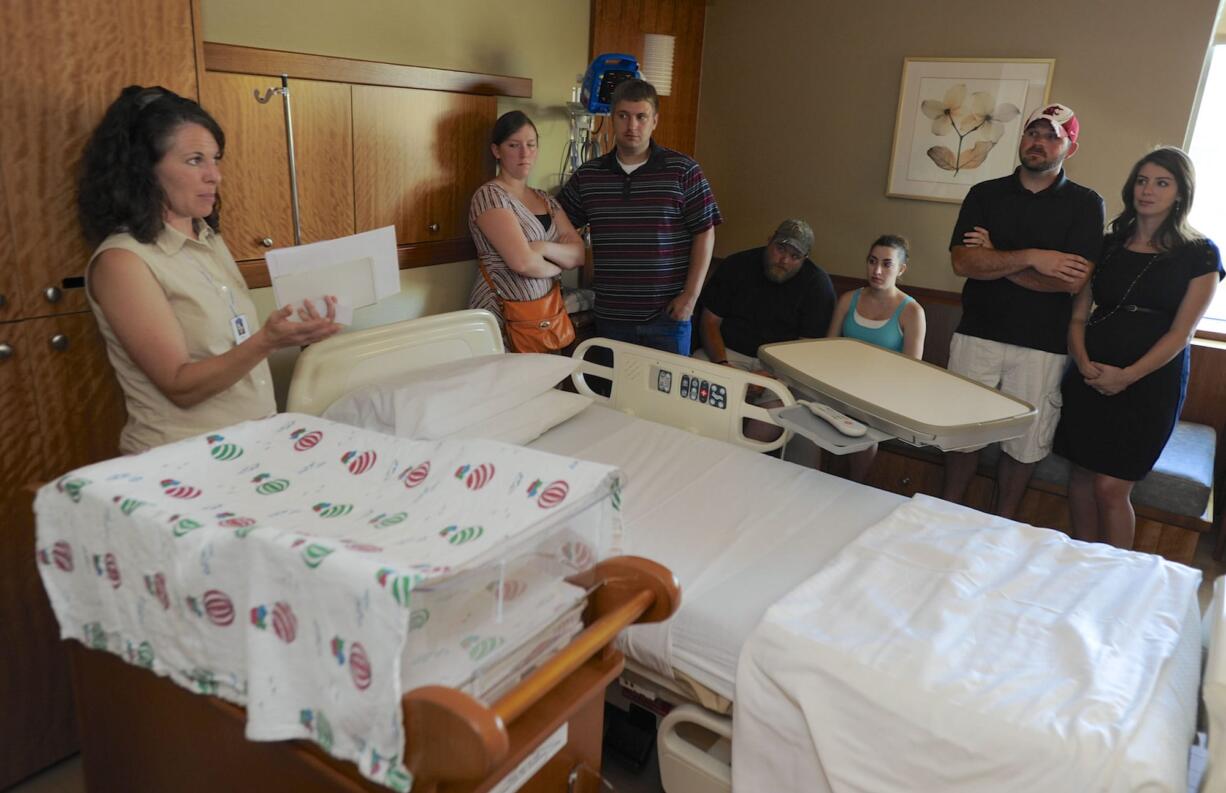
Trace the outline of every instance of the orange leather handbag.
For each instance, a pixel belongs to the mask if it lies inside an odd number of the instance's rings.
[[[502,312],[507,340],[513,351],[523,353],[533,352],[540,353],[556,352],[565,348],[575,340],[575,331],[567,312],[559,283],[555,281],[547,294],[534,300],[518,301],[504,299],[498,291],[483,264],[478,264],[482,275],[498,302]]]

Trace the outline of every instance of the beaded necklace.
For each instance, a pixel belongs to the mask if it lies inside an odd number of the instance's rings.
[[[1149,259],[1125,291],[1123,295],[1113,308],[1104,315],[1096,319],[1087,319],[1086,328],[1100,323],[1111,317],[1123,307],[1138,282],[1161,256],[1163,252],[1156,252],[1151,254]],[[1091,279],[1091,294],[1093,294],[1093,286],[1099,272],[1097,267]],[[1093,311],[1097,309],[1097,304],[1091,312],[1091,318],[1093,315]]]

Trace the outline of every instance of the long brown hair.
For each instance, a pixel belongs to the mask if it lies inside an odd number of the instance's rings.
[[[1111,222],[1108,237],[1109,243],[1112,247],[1125,245],[1135,232],[1137,223],[1137,214],[1134,201],[1134,188],[1140,169],[1148,163],[1152,163],[1170,172],[1175,178],[1178,193],[1176,201],[1150,241],[1159,251],[1169,251],[1204,237],[1189,224],[1187,218],[1191,208],[1195,190],[1195,173],[1193,164],[1187,154],[1179,148],[1166,146],[1157,148],[1138,160],[1131,170],[1121,192],[1124,210]]]

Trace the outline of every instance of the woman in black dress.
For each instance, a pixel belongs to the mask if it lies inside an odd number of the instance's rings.
[[[1136,520],[1129,497],[1133,486],[1153,468],[1173,430],[1184,399],[1189,368],[1189,344],[1224,272],[1217,247],[1186,224],[1194,193],[1193,165],[1185,153],[1174,147],[1162,147],[1143,157],[1133,168],[1123,188],[1124,211],[1112,221],[1097,268],[1089,284],[1076,296],[1068,340],[1071,364],[1062,384],[1063,408],[1054,450],[1071,461],[1069,500],[1074,538],[1132,548]]]

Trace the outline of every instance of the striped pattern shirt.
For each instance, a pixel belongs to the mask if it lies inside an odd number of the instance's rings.
[[[477,225],[477,218],[490,209],[508,209],[514,214],[527,241],[543,241],[556,242],[559,234],[556,222],[550,222],[548,231],[529,208],[513,196],[496,179],[481,185],[472,198],[468,220],[469,229],[482,264],[498,290],[498,297],[493,293],[479,271],[470,293],[469,307],[489,310],[503,323],[501,307],[498,298],[515,301],[534,300],[545,296],[551,288],[555,279],[525,277],[511,270],[499,253]],[[550,216],[560,210],[557,202],[542,191],[535,190],[548,206]]]
[[[698,163],[686,156],[652,142],[647,162],[628,175],[621,167],[614,151],[582,165],[563,188],[558,201],[576,227],[589,227],[595,270],[596,315],[599,319],[629,322],[646,322],[661,311],[685,286],[693,237],[723,222],[712,191]]]

